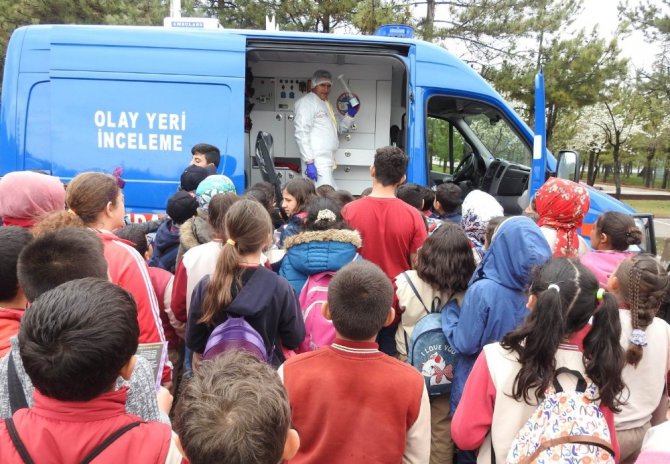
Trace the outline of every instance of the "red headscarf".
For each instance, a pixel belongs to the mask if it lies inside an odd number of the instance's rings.
[[[65,191],[63,185],[58,178],[52,176],[30,171],[19,171],[6,174],[0,181],[0,212],[4,225],[15,225],[30,229],[40,217],[50,212],[65,209]]]
[[[579,184],[568,180],[552,177],[538,190],[535,196],[535,209],[539,216],[538,225],[549,227],[556,230],[556,242],[553,247],[554,251],[553,256],[558,257],[576,257],[579,249],[579,242],[577,229],[582,226],[582,222],[590,207],[590,198],[587,190]]]

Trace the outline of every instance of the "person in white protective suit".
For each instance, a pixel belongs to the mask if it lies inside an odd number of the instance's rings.
[[[334,153],[338,148],[339,143],[338,134],[347,132],[357,112],[360,107],[358,103],[354,106],[347,102],[348,108],[347,113],[341,118],[337,117],[328,99],[332,85],[331,74],[324,70],[317,70],[312,77],[312,90],[295,102],[295,136],[303,164],[303,170],[306,176],[316,182],[316,186],[330,185],[337,189],[333,174],[334,166]]]

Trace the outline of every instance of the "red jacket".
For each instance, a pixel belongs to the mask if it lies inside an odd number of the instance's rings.
[[[132,294],[137,304],[139,330],[140,328],[139,343],[146,343],[165,342],[159,307],[155,292],[150,279],[146,263],[140,254],[126,241],[119,238],[112,233],[103,231],[99,233],[104,245],[104,253],[108,266],[108,273],[111,282],[123,288]],[[163,371],[163,383],[171,380],[171,366],[167,362]]]
[[[84,402],[61,401],[46,397],[35,390],[33,408],[18,410],[13,417],[17,431],[27,450],[37,464],[77,464],[89,453],[109,436],[123,426],[142,419],[124,412],[127,388],[118,390],[106,393],[90,401]],[[95,459],[96,464],[115,463],[164,463],[170,447],[171,433],[169,426],[158,422],[150,422],[141,424],[122,435]],[[0,462],[7,464],[24,464],[11,441],[4,420],[0,424]]]
[[[20,326],[21,317],[23,316],[25,310],[16,309],[0,308],[0,357],[4,356],[9,351],[10,345],[10,338],[18,333]]]
[[[170,322],[166,309],[166,303],[170,304],[170,301],[165,301],[167,296],[171,298],[170,294],[166,295],[166,291],[173,277],[172,273],[162,268],[149,266],[148,270],[151,281],[156,294],[160,310],[160,316],[165,337],[168,342],[169,349],[176,349],[183,344],[176,331]]]

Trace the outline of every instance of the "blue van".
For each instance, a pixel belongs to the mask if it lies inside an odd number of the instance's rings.
[[[330,102],[337,111],[346,112],[347,87],[362,103],[350,132],[341,136],[334,175],[339,187],[357,194],[370,185],[369,168],[376,147],[394,144],[404,149],[410,157],[408,181],[427,186],[451,180],[466,188],[480,188],[498,198],[508,214],[520,214],[538,185],[531,182],[533,133],[497,92],[467,65],[442,48],[420,40],[370,36],[346,36],[290,32],[238,30],[193,30],[150,27],[38,25],[19,28],[13,33],[7,49],[0,113],[0,175],[15,170],[44,170],[67,181],[80,172],[124,170],[126,209],[132,213],[159,213],[165,210],[166,199],[176,190],[181,172],[190,160],[190,148],[201,141],[218,146],[223,156],[218,170],[233,179],[239,192],[263,178],[263,159],[257,158],[258,144],[269,140],[256,134],[271,134],[268,158],[281,182],[298,175],[300,160],[294,136],[293,117],[294,102],[310,89],[310,78],[316,69],[327,69],[335,77]],[[633,212],[629,207],[591,188],[591,206],[583,235],[601,212],[609,210]],[[539,181],[557,173],[557,160],[548,152]]]

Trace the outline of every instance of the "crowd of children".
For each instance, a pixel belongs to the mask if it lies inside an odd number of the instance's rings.
[[[613,211],[602,214],[594,225],[589,248],[578,232],[589,206],[588,191],[574,182],[552,178],[538,191],[524,215],[508,218],[497,199],[477,189],[465,194],[457,184],[442,183],[433,190],[405,182],[409,157],[395,146],[377,149],[371,169],[371,187],[357,200],[348,192],[297,177],[278,188],[266,182],[253,185],[242,195],[228,177],[217,173],[221,152],[210,144],[197,144],[176,193],[166,202],[167,218],[149,226],[126,225],[122,179],[91,171],[74,176],[65,189],[58,179],[38,172],[13,172],[0,179],[0,451],[1,463],[137,462],[142,463],[405,463],[426,464],[534,462],[669,462],[670,456],[666,378],[670,370],[670,325],[656,315],[670,301],[670,278],[656,257],[639,252],[642,235],[631,217]],[[142,347],[163,346],[152,359]]]

